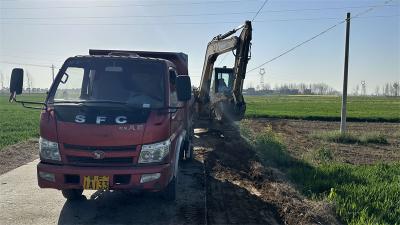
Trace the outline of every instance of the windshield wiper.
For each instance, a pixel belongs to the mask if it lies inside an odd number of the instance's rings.
[[[56,101],[52,102],[52,104],[65,103],[81,104],[88,103],[109,103],[113,104],[128,105],[128,103],[126,102],[117,101],[107,100],[84,100],[74,101],[69,100],[65,101]]]
[[[78,104],[84,106],[89,106],[87,105],[91,103],[96,104],[103,104],[101,103],[108,104],[112,104],[119,105],[122,107],[133,109],[132,108],[136,109],[151,110],[153,109],[149,108],[141,107],[141,105],[137,104],[133,104],[131,103],[118,101],[106,100],[86,100],[72,101],[66,100],[68,101],[56,101],[49,104],[54,104],[54,105],[66,103]]]

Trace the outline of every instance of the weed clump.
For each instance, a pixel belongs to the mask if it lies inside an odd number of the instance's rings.
[[[332,161],[334,157],[331,149],[325,146],[324,146],[312,151],[312,159],[316,161],[325,163],[330,162]]]
[[[329,131],[327,132],[323,132],[313,133],[311,136],[314,138],[320,139],[325,141],[332,142],[350,144],[388,144],[388,141],[385,135],[377,132],[370,132],[359,134],[351,132],[347,132],[343,134],[338,131]]]

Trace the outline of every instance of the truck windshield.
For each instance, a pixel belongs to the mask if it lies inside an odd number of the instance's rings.
[[[66,62],[65,70],[61,71],[61,79],[58,77],[56,90],[49,101],[54,103],[77,102],[90,102],[94,103],[121,102],[138,107],[149,108],[160,108],[164,106],[164,90],[165,66],[161,61],[138,59],[116,58],[105,57],[103,58],[79,58],[71,59]]]

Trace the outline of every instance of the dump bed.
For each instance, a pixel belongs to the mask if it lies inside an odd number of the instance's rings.
[[[109,55],[113,53],[118,54],[118,53],[123,54],[136,54],[141,57],[157,58],[162,59],[168,60],[173,63],[175,64],[177,71],[179,75],[188,75],[188,58],[187,54],[179,52],[159,52],[143,51],[139,51],[117,50],[104,50],[90,49],[89,52],[90,55]]]

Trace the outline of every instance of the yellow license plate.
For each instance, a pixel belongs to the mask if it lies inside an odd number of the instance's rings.
[[[109,176],[84,176],[83,188],[89,190],[108,190],[109,188]]]

